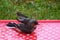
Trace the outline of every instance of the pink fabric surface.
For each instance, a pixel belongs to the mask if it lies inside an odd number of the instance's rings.
[[[38,20],[39,25],[37,25],[37,27],[35,31],[31,34],[27,34],[21,33],[18,29],[14,28],[9,28],[5,25],[9,22],[14,22],[19,23],[15,20],[0,20],[0,40],[60,40],[60,20]]]

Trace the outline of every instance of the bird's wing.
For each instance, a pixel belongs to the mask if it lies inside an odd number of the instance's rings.
[[[28,17],[24,15],[20,12],[15,13],[18,14],[16,15],[20,17],[18,18],[28,18]]]
[[[30,19],[26,16],[19,12],[16,13],[18,17],[17,20],[22,23],[27,24]]]

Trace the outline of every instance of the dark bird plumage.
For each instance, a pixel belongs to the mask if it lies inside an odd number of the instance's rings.
[[[21,32],[28,34],[32,33],[36,28],[36,24],[37,26],[38,24],[37,20],[28,18],[28,17],[24,15],[19,12],[16,13],[18,17],[17,20],[22,23],[18,24],[10,22],[6,25],[10,27],[15,27],[19,29],[20,31],[21,29]]]

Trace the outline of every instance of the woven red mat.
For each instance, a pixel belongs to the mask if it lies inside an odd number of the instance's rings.
[[[60,40],[60,20],[38,20],[39,26],[38,24],[36,30],[32,33],[31,34],[27,34],[21,33],[18,29],[14,28],[9,28],[5,25],[9,22],[14,22],[19,23],[15,20],[0,20],[0,40]]]

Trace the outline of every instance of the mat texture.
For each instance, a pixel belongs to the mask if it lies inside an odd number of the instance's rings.
[[[38,24],[36,30],[32,33],[31,34],[27,34],[21,33],[18,29],[14,28],[9,28],[5,25],[9,22],[13,22],[20,23],[15,20],[0,20],[0,40],[60,40],[60,20],[38,20],[39,26]]]

